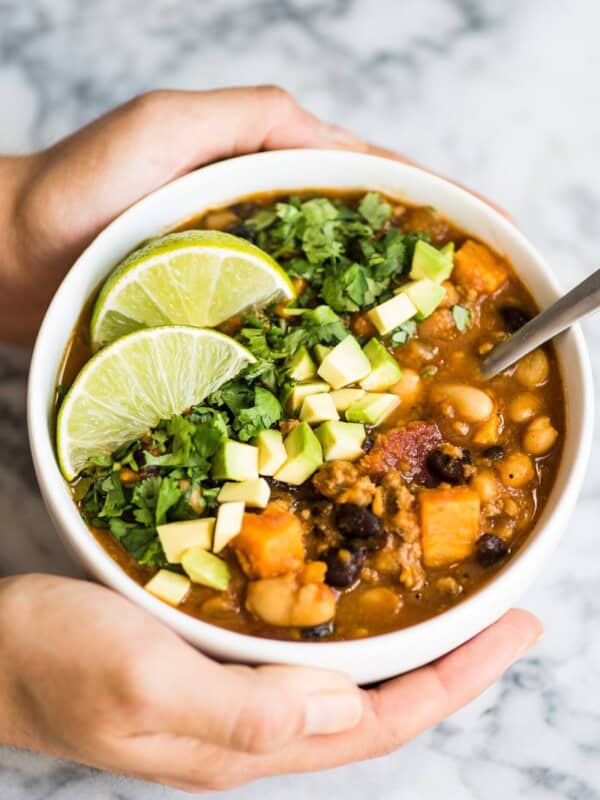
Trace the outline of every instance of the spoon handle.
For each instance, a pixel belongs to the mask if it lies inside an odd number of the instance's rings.
[[[528,353],[546,342],[579,320],[600,307],[600,268],[557,301],[531,320],[508,339],[499,344],[481,361],[480,368],[483,377],[490,378],[506,369]]]

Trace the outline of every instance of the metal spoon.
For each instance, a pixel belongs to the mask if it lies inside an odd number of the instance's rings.
[[[480,371],[484,378],[492,378],[535,349],[600,307],[600,268],[582,282],[557,301],[527,323],[514,334],[493,348],[480,362]]]

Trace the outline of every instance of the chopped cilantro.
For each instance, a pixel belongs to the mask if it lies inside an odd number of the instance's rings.
[[[434,366],[431,366],[427,368],[421,373],[421,378],[425,379],[426,378],[434,376],[438,371],[438,367]]]
[[[415,335],[417,327],[415,320],[408,320],[391,332],[391,344],[396,346],[404,344],[413,336]]]
[[[460,305],[454,305],[452,308],[452,316],[457,329],[461,332],[463,332],[470,328],[473,320],[473,312],[469,309]]]

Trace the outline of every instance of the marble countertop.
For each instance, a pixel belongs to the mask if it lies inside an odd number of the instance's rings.
[[[244,83],[280,83],[316,113],[408,155],[488,195],[509,209],[534,243],[555,266],[560,283],[569,287],[598,265],[600,249],[600,53],[598,46],[600,6],[592,0],[565,3],[560,0],[403,0],[225,0],[191,3],[180,0],[106,0],[90,4],[71,0],[0,1],[0,152],[23,152],[43,146],[133,94],[152,87],[204,88]],[[542,644],[477,701],[390,757],[321,774],[271,779],[222,795],[233,800],[326,797],[429,800],[440,796],[465,800],[524,798],[531,800],[600,800],[600,561],[598,544],[600,508],[600,442],[597,437],[587,481],[562,546],[522,603],[540,615],[547,629]],[[0,358],[0,575],[35,570],[77,574],[50,527],[33,475],[26,440],[24,392],[29,353],[3,348]],[[39,755],[0,749],[0,797],[5,800],[127,800],[184,797],[182,793],[123,779]],[[600,374],[600,317],[585,324],[597,378]]]

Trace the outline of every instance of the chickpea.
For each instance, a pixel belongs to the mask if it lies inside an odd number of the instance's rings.
[[[515,371],[515,376],[520,383],[527,388],[531,389],[539,386],[547,381],[549,374],[549,364],[548,359],[544,351],[538,348],[520,360]]]
[[[441,384],[432,386],[431,393],[431,401],[437,404],[446,404],[450,406],[457,417],[471,423],[484,422],[490,418],[494,411],[494,402],[483,390],[464,384]]]
[[[558,436],[558,432],[552,425],[549,416],[540,416],[535,418],[530,422],[525,431],[523,437],[523,446],[524,450],[534,456],[540,456],[550,451],[557,441]]]
[[[402,598],[393,590],[386,587],[376,587],[365,591],[361,594],[359,602],[361,611],[368,616],[373,616],[379,618],[398,613],[402,607]]]
[[[418,373],[414,370],[409,368],[404,368],[401,379],[388,390],[400,398],[400,406],[405,408],[413,406],[419,401],[423,391],[423,386],[422,381]]]
[[[542,404],[540,398],[529,392],[519,394],[511,400],[508,407],[508,415],[511,420],[516,423],[521,423],[529,420],[539,412]]]
[[[496,499],[499,493],[499,488],[496,476],[492,469],[484,469],[480,471],[471,479],[470,486],[479,496],[483,503],[491,503]]]
[[[248,585],[246,604],[249,611],[270,624],[280,626],[312,627],[328,621],[334,617],[336,606],[335,594],[330,587],[322,583],[310,583],[302,585],[298,576],[289,574],[281,577],[251,581]]]
[[[501,482],[508,488],[521,488],[534,479],[536,475],[533,464],[529,456],[521,452],[515,452],[498,462],[496,466]]]

